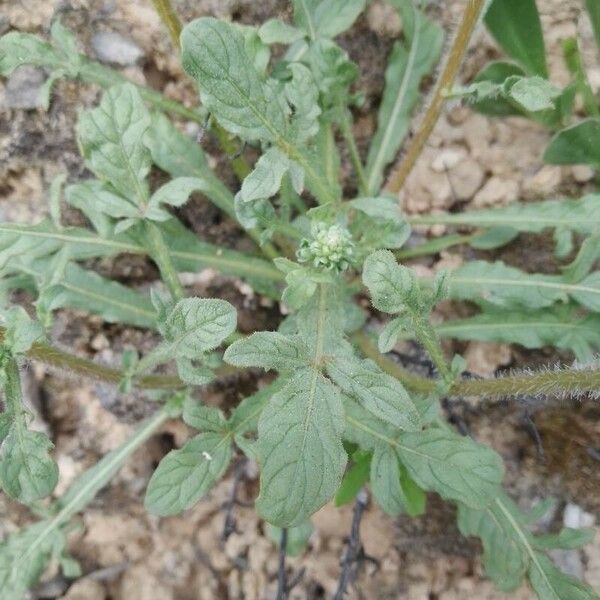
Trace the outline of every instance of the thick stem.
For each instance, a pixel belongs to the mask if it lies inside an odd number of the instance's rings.
[[[177,271],[174,266],[169,249],[159,228],[154,222],[148,220],[144,222],[150,256],[154,261],[159,269],[160,273],[172,296],[175,301],[180,300],[185,297],[185,291],[179,279]]]
[[[589,394],[595,398],[600,397],[600,367],[589,369],[570,369],[509,375],[493,379],[484,379],[457,381],[451,387],[448,396],[453,397],[473,396],[503,398],[513,396],[568,396],[579,397]],[[354,335],[353,339],[364,355],[372,360],[383,370],[397,379],[414,392],[426,394],[435,390],[435,381],[411,373],[395,362],[382,355],[366,333],[361,332]]]
[[[390,192],[396,193],[401,189],[422,151],[441,113],[447,91],[451,88],[461,64],[471,36],[486,0],[469,0],[463,16],[462,21],[457,31],[441,76],[436,86],[431,103],[428,108],[418,131],[411,143],[405,157],[400,163],[399,167],[392,172],[385,188]]]

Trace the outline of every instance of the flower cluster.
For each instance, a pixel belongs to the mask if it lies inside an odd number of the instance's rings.
[[[347,270],[350,266],[354,257],[354,244],[350,232],[345,227],[338,225],[331,225],[321,222],[317,222],[312,225],[312,239],[303,239],[300,243],[297,253],[297,257],[300,262],[312,262],[315,267],[341,272]]]

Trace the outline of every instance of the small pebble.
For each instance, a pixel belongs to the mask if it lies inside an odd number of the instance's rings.
[[[40,97],[40,90],[46,78],[44,73],[41,69],[27,65],[23,65],[15,69],[8,79],[5,90],[4,104],[7,108],[31,110],[41,106]]]
[[[131,40],[116,32],[105,31],[94,34],[91,40],[92,47],[98,59],[102,62],[116,64],[122,66],[129,66],[134,65],[143,57],[144,53],[142,49]]]

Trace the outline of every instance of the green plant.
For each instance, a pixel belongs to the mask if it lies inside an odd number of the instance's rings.
[[[590,587],[558,571],[544,553],[549,549],[578,547],[590,540],[590,531],[564,530],[557,535],[537,536],[528,527],[544,513],[523,514],[502,491],[503,465],[497,453],[458,433],[442,418],[440,400],[449,396],[598,395],[600,372],[592,357],[599,346],[600,272],[592,270],[598,258],[598,196],[515,205],[503,209],[412,219],[413,224],[444,223],[477,227],[476,232],[403,250],[411,225],[383,184],[385,170],[398,153],[420,95],[421,82],[439,60],[443,34],[417,1],[392,0],[404,19],[404,36],[391,53],[377,128],[364,166],[354,141],[351,108],[361,99],[353,90],[358,68],[333,38],[350,27],[365,6],[365,0],[294,1],[294,25],[271,19],[257,29],[205,17],[191,22],[181,32],[182,66],[199,85],[202,109],[189,109],[152,90],[126,82],[121,75],[79,54],[74,36],[56,20],[50,44],[28,34],[10,32],[0,39],[0,73],[6,75],[22,63],[43,66],[51,71],[44,93],[48,103],[52,84],[59,77],[77,78],[106,88],[98,107],[81,113],[76,134],[85,164],[96,178],[63,186],[60,179],[52,187],[49,219],[36,225],[0,224],[0,289],[6,306],[13,290],[23,289],[35,294],[35,321],[21,307],[3,308],[1,368],[5,410],[0,416],[0,485],[5,493],[38,511],[42,520],[10,536],[0,547],[0,583],[6,600],[21,598],[53,559],[59,559],[67,577],[77,576],[77,563],[64,552],[70,519],[88,503],[127,458],[167,419],[180,417],[199,433],[163,458],[147,487],[145,507],[158,515],[176,514],[198,502],[226,472],[236,449],[257,461],[262,472],[257,511],[295,547],[307,534],[311,515],[335,496],[338,503],[350,501],[368,480],[377,503],[388,513],[423,514],[428,490],[457,504],[460,531],[482,539],[486,571],[502,591],[516,590],[526,576],[540,598],[566,600],[596,598]],[[50,457],[51,443],[44,435],[29,431],[21,397],[18,364],[28,359],[120,386],[153,390],[163,404],[137,434],[83,475],[53,504],[39,502],[53,491],[58,472]],[[448,94],[472,99],[477,109],[501,115],[519,112],[556,128],[569,113],[574,93],[598,109],[579,67],[568,90],[556,90],[548,82],[534,2],[492,0],[485,23],[518,65],[492,65],[469,87],[448,92],[484,2],[470,1],[424,123],[388,189],[395,191],[415,162]],[[435,252],[442,246],[461,242],[488,249],[504,245],[521,232],[538,232],[552,228],[563,257],[575,239],[585,238],[575,259],[557,275],[529,274],[499,262],[476,261],[432,279],[421,279],[398,259]],[[155,330],[161,341],[145,356],[125,352],[121,370],[107,368],[55,349],[44,339],[58,308],[82,308],[107,320]],[[575,368],[481,380],[463,379],[464,361],[459,355],[448,361],[438,336],[512,342],[534,349],[548,344],[571,351],[581,363]],[[221,299],[187,298],[178,273],[209,267],[244,279],[259,293],[282,302],[290,310],[277,331],[236,334],[236,309]],[[199,191],[242,227],[256,243],[255,254],[246,255],[201,241],[172,212]],[[260,157],[250,168],[243,154],[233,160],[242,185],[235,195],[212,171],[200,146],[179,131],[164,113],[208,124],[228,152],[238,139],[260,150]],[[80,264],[87,259],[122,253],[145,254],[157,265],[168,295],[156,285],[150,296],[105,279]],[[229,415],[200,403],[194,391],[224,373],[253,367],[278,372],[273,381],[241,402]],[[401,337],[415,338],[428,352],[437,372],[434,379],[418,377],[385,356]],[[476,316],[434,327],[430,320],[431,309],[443,298],[471,301],[481,310]],[[395,316],[379,331],[377,347],[357,299],[364,285],[376,310]],[[346,143],[355,171],[357,193],[345,199],[342,186],[336,131]],[[88,217],[89,229],[62,225],[61,198]],[[177,42],[181,29],[168,1],[154,2]],[[173,179],[153,190],[147,177],[154,164]],[[289,45],[281,60],[271,62],[271,44]],[[177,375],[154,374],[156,367],[173,362]],[[534,31],[533,50],[522,51]]]

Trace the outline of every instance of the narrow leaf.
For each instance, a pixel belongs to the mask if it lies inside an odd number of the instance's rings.
[[[442,29],[417,9],[411,1],[399,3],[406,36],[405,43],[396,43],[393,48],[385,75],[385,88],[378,115],[378,126],[370,146],[367,162],[366,171],[369,194],[376,194],[382,183],[384,169],[395,157],[409,129],[412,113],[420,97],[420,86],[423,79],[432,69],[438,60],[441,52],[443,37]]]

